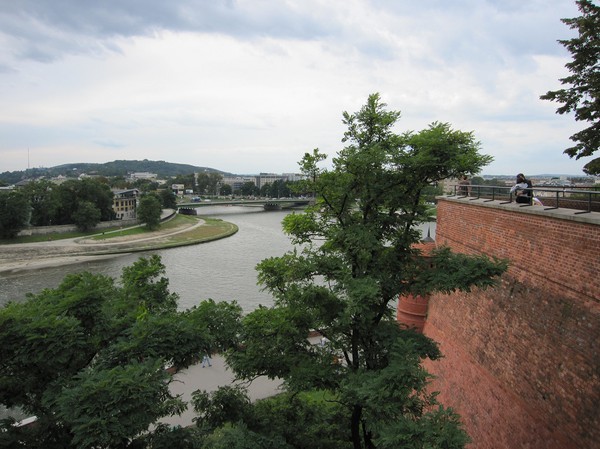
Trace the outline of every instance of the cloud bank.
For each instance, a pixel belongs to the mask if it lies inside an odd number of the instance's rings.
[[[586,160],[573,161],[561,152],[570,145],[569,136],[582,127],[570,117],[555,115],[557,105],[539,100],[539,95],[559,87],[569,55],[557,41],[572,36],[560,19],[580,15],[573,0],[470,0],[421,2],[382,0],[222,0],[132,1],[24,0],[0,3],[0,172],[75,162],[104,162],[116,159],[150,159],[206,166],[237,173],[297,171],[297,162],[305,152],[317,147],[333,156],[342,146],[342,111],[357,111],[370,93],[379,92],[389,108],[402,111],[397,131],[421,130],[434,121],[450,122],[454,128],[473,132],[482,145],[482,152],[494,156],[494,162],[483,171],[488,174],[536,173],[580,173]]]

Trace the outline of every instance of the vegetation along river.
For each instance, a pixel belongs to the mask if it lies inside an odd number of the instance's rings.
[[[83,271],[104,274],[117,279],[123,267],[131,264],[143,255],[157,254],[161,256],[170,284],[170,290],[180,295],[180,308],[185,309],[197,304],[204,299],[237,301],[245,311],[252,311],[260,304],[268,306],[272,304],[272,296],[257,285],[256,265],[265,258],[282,255],[293,247],[281,227],[281,221],[290,211],[265,211],[261,208],[234,206],[225,207],[213,206],[200,209],[202,215],[214,216],[235,224],[239,227],[239,231],[231,237],[201,244],[141,253],[135,253],[82,263],[24,271],[8,274],[0,273],[0,306],[11,300],[21,301],[27,293],[37,293],[43,289],[56,287],[67,274]],[[435,231],[435,223],[431,223],[432,238]],[[421,228],[427,234],[428,224]]]

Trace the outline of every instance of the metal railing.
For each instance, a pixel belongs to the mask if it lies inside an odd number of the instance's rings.
[[[574,209],[578,211],[573,214],[581,214],[593,212],[600,212],[600,190],[589,190],[577,188],[555,188],[537,187],[533,186],[531,189],[534,197],[545,210],[561,209]],[[501,201],[501,204],[507,204],[515,202],[516,195],[510,191],[510,187],[503,186],[473,185],[458,185],[454,186],[453,194],[448,195],[449,197],[468,198],[472,200],[482,199],[486,202],[495,201]],[[530,207],[535,205],[537,207],[538,203],[533,201],[529,203],[519,203],[520,207]]]

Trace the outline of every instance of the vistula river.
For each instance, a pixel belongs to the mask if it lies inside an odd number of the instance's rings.
[[[261,305],[270,306],[273,301],[270,294],[257,285],[256,265],[265,258],[282,255],[293,248],[288,237],[282,232],[281,221],[290,211],[265,211],[261,208],[234,206],[209,206],[199,210],[200,214],[216,217],[236,224],[240,230],[233,236],[208,243],[125,255],[73,265],[22,271],[12,274],[0,274],[0,306],[11,300],[22,301],[28,293],[37,293],[43,289],[57,287],[66,274],[84,271],[102,274],[119,279],[123,267],[130,265],[143,255],[159,254],[166,269],[166,275],[169,279],[170,291],[179,294],[179,305],[181,309],[189,308],[208,298],[218,301],[237,301],[246,313]],[[421,228],[425,236],[429,227],[435,237],[435,222]]]

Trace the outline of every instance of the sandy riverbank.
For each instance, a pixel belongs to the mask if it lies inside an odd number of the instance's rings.
[[[33,243],[0,245],[0,273],[14,273],[19,271],[74,264],[93,259],[114,257],[134,252],[153,250],[201,243],[229,236],[237,232],[237,227],[231,223],[220,222],[218,226],[213,224],[207,224],[206,220],[198,219],[173,228],[128,236],[118,236],[104,240],[96,240],[91,237],[48,241]]]

